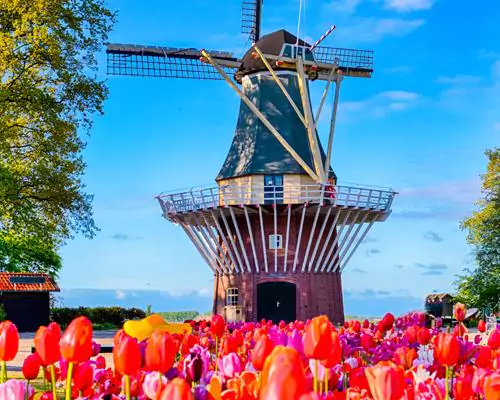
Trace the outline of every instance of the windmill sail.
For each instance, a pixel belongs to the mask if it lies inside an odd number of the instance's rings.
[[[109,44],[106,51],[107,55],[107,73],[111,75],[139,76],[148,77],[173,78],[201,79],[202,80],[222,80],[220,74],[209,64],[200,62],[201,51],[193,48],[181,48],[150,46],[119,44]],[[241,63],[231,52],[211,51],[214,57],[227,73],[231,73],[237,70]]]

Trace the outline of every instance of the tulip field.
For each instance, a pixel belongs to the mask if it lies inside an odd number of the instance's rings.
[[[16,357],[19,346],[19,335],[15,325],[8,321],[0,323],[1,400],[48,399],[82,399],[239,400],[317,400],[321,399],[378,400],[440,400],[444,399],[467,400],[500,400],[500,326],[487,329],[483,321],[479,321],[478,332],[471,337],[462,322],[465,315],[464,307],[460,304],[454,309],[458,325],[452,330],[441,327],[438,319],[435,328],[426,328],[424,314],[413,313],[397,318],[388,312],[377,324],[366,321],[350,321],[339,327],[332,324],[325,315],[309,320],[275,324],[266,321],[228,324],[217,314],[209,320],[169,325],[157,314],[140,321],[127,321],[114,338],[113,365],[107,365],[98,345],[94,341],[91,321],[84,317],[75,318],[63,333],[56,323],[39,329],[34,336],[35,353],[25,358],[22,370],[23,379],[8,376],[6,365]]]

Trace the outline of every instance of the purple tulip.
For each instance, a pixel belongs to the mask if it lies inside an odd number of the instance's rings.
[[[191,349],[189,354],[184,361],[184,372],[187,378],[192,382],[199,382],[208,370],[210,362],[210,355],[208,351],[199,345],[194,345]]]
[[[241,360],[239,358],[235,353],[230,353],[218,361],[219,365],[219,370],[225,377],[230,378],[234,378],[238,374],[242,372]]]

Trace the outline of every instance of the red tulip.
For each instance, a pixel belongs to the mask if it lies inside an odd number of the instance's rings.
[[[280,345],[276,346],[265,362],[261,377],[261,388],[260,399],[285,400],[296,400],[306,393],[306,379],[303,366],[300,355],[295,349],[286,347]]]
[[[389,331],[392,327],[394,323],[395,319],[394,315],[390,313],[386,313],[383,318],[380,322],[380,324],[384,331]]]
[[[60,339],[62,335],[62,332],[60,326],[55,322],[51,322],[47,327],[47,329],[51,330],[53,333],[55,335]]]
[[[219,338],[222,336],[225,330],[225,322],[223,318],[219,315],[215,314],[212,318],[211,323],[211,331],[213,335]]]
[[[322,366],[326,368],[332,368],[341,362],[342,354],[342,349],[338,333],[333,331],[331,335],[332,340],[332,344],[331,351],[330,355],[325,359],[321,361]]]
[[[484,320],[479,320],[478,325],[478,330],[480,333],[484,333],[486,330],[486,324]]]
[[[89,360],[92,355],[92,323],[85,317],[78,317],[72,321],[65,331],[60,341],[60,349],[62,358],[68,362],[81,363]]]
[[[417,333],[417,337],[418,343],[422,345],[426,345],[430,342],[431,338],[431,333],[429,329],[425,327],[420,327]]]
[[[121,374],[129,376],[137,373],[141,367],[142,361],[142,356],[140,346],[136,339],[132,338],[127,335],[120,336],[120,340],[115,345],[113,349],[113,357],[115,369],[117,371]]]
[[[488,341],[488,346],[495,350],[500,348],[500,329],[496,328],[490,334]]]
[[[411,345],[417,342],[418,340],[418,333],[419,327],[415,325],[411,325],[413,326],[408,327],[405,332],[405,337]]]
[[[478,351],[478,352],[475,364],[478,368],[489,368],[490,365],[492,361],[491,352],[491,348],[488,346],[479,346]]]
[[[188,384],[186,380],[179,378],[175,378],[167,384],[161,395],[160,400],[192,400],[193,398],[191,390],[191,386]]]
[[[461,370],[459,375],[456,379],[454,387],[454,398],[457,399],[469,400],[475,398],[472,383],[474,373],[474,369],[471,365],[467,365]]]
[[[19,347],[19,334],[16,326],[10,321],[5,321],[0,324],[0,360],[5,362],[13,360],[17,354]]]
[[[252,360],[252,364],[257,371],[262,371],[265,362],[267,358],[271,353],[273,351],[274,345],[267,335],[262,335],[257,341],[253,350],[251,360]]]
[[[457,303],[454,307],[454,315],[457,320],[457,321],[462,322],[464,321],[466,314],[466,307],[465,305],[461,303]]]
[[[370,334],[362,334],[361,337],[361,344],[363,348],[367,351],[372,348],[375,347],[375,342],[373,336]]]
[[[37,378],[39,374],[41,363],[40,364],[40,359],[36,353],[35,354],[31,354],[27,357],[26,358],[23,363],[22,370],[23,375],[26,380],[33,380]]]
[[[454,334],[450,334],[441,333],[434,338],[434,349],[435,357],[440,364],[447,366],[454,366],[458,362],[460,351],[458,340]]]
[[[34,340],[35,349],[41,361],[42,365],[46,366],[51,365],[57,362],[61,357],[59,345],[60,337],[58,334],[57,330],[51,329],[49,327],[41,326],[37,331],[35,335]]]
[[[307,325],[304,336],[304,352],[307,357],[317,360],[323,360],[329,357],[332,351],[332,331],[330,322],[326,316],[321,316],[313,318]]]
[[[78,391],[83,391],[89,388],[93,385],[93,368],[89,362],[83,362],[77,366],[74,372],[73,378],[74,386]]]
[[[390,362],[380,362],[374,366],[365,368],[365,372],[373,399],[376,400],[399,400],[403,397],[405,390],[405,378],[403,369]]]
[[[154,371],[165,373],[173,366],[178,349],[178,344],[172,335],[167,332],[159,332],[154,333],[149,339],[146,347],[145,356],[145,363],[147,368]]]

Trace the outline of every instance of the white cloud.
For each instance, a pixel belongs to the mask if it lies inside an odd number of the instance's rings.
[[[364,100],[358,101],[343,102],[339,107],[342,113],[355,114],[358,119],[361,113],[367,116],[383,117],[392,112],[398,112],[406,110],[416,105],[418,101],[422,96],[419,94],[414,92],[400,91],[388,91],[379,93]]]
[[[420,96],[420,94],[414,92],[402,91],[387,91],[379,94],[378,96],[382,98],[385,98],[396,101],[410,101],[418,99]]]
[[[409,20],[397,18],[378,19],[372,18],[358,18],[353,20],[353,24],[343,27],[336,32],[336,37],[343,43],[347,43],[351,45],[355,43],[373,43],[378,42],[387,37],[399,37],[407,35],[425,24],[425,20],[421,19],[417,19]]]
[[[403,189],[399,191],[399,196],[409,198],[418,198],[422,200],[434,199],[435,200],[442,200],[448,202],[460,203],[469,205],[475,201],[479,197],[481,184],[480,177],[466,180],[445,182],[436,185],[416,187]]]
[[[391,9],[401,12],[417,11],[430,9],[434,4],[434,0],[385,0],[385,7]]]
[[[356,9],[358,7],[362,0],[335,0],[330,3],[327,6],[329,9],[335,12],[342,13],[352,14]]]
[[[119,300],[122,300],[126,298],[126,294],[123,290],[119,289],[118,289],[116,290],[115,291],[115,298]]]
[[[441,84],[460,85],[466,85],[478,83],[481,81],[481,77],[472,75],[462,74],[457,74],[453,76],[444,76],[438,77],[435,81],[435,83]]]

